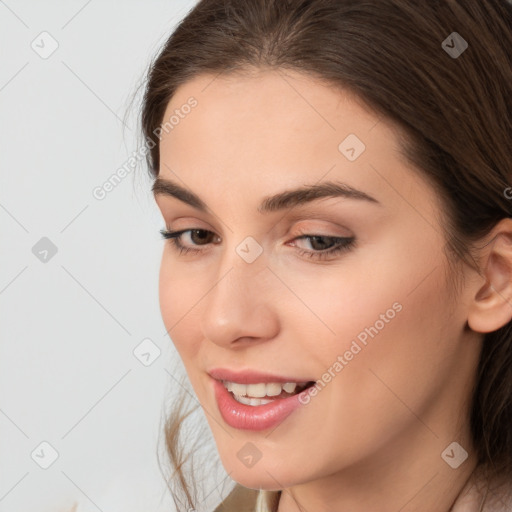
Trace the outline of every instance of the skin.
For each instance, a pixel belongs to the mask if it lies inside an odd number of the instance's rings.
[[[400,154],[397,127],[374,113],[349,92],[328,86],[299,73],[260,69],[247,74],[201,75],[182,85],[170,101],[164,120],[194,96],[199,104],[168,133],[162,133],[160,177],[168,178],[194,192],[209,206],[206,214],[170,196],[154,196],[168,229],[201,229],[213,232],[211,239],[191,238],[190,232],[180,237],[183,245],[203,252],[181,255],[166,240],[160,270],[160,301],[162,317],[210,425],[223,466],[233,479],[247,487],[283,491],[278,512],[313,511],[447,512],[475,468],[476,458],[469,430],[469,403],[484,332],[494,331],[510,320],[510,249],[505,237],[496,237],[480,254],[487,275],[464,267],[465,283],[456,292],[447,277],[451,271],[444,250],[443,213],[438,194]],[[372,325],[397,302],[403,307],[314,397],[275,428],[259,432],[230,428],[219,414],[207,368],[253,369],[295,376],[301,380],[318,380],[350,346],[357,335]],[[268,214],[258,213],[257,206],[264,197],[296,187],[328,180],[340,180],[376,198],[380,204],[345,198],[324,198],[302,206]],[[300,236],[304,233],[329,237],[355,236],[356,246],[322,261],[299,255],[300,249],[321,252],[321,247]],[[356,134],[367,148],[355,161],[349,161],[337,148],[349,133]],[[470,454],[457,469],[452,469],[440,455],[455,440]],[[263,253],[250,265],[234,250],[249,235],[262,247]],[[249,441],[263,454],[252,468],[245,467],[236,454]],[[511,232],[510,222],[504,221],[490,235]]]

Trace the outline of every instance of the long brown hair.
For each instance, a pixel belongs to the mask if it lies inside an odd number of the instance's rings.
[[[255,68],[288,69],[305,73],[326,83],[352,91],[379,115],[396,122],[404,135],[402,142],[403,153],[439,193],[444,205],[443,225],[450,263],[464,262],[479,270],[473,254],[474,244],[501,219],[512,216],[512,204],[505,191],[512,180],[512,4],[504,0],[201,0],[182,20],[152,62],[147,73],[141,118],[142,133],[149,150],[146,157],[150,176],[155,179],[159,172],[159,131],[165,110],[177,87],[202,73],[216,74]],[[485,335],[473,396],[470,423],[479,463],[488,465],[495,474],[512,476],[512,323]],[[185,507],[196,508],[195,478],[188,480],[182,466],[185,459],[179,447],[184,402],[178,402],[165,427],[166,448],[174,469],[174,497],[181,488]]]

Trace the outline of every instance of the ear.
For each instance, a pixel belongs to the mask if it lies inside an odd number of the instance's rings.
[[[486,239],[490,240],[481,250],[481,279],[477,280],[476,291],[472,296],[468,314],[468,325],[474,331],[482,333],[494,332],[509,322],[512,318],[512,218],[505,218],[496,224]]]

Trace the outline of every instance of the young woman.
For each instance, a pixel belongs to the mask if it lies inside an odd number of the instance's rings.
[[[507,0],[441,0],[425,2],[394,0],[202,0],[185,17],[149,67],[141,120],[154,196],[166,225],[160,276],[161,314],[208,424],[224,469],[236,485],[216,511],[484,512],[512,510],[512,17],[512,7]],[[204,510],[196,491],[202,474],[185,469],[187,433],[179,435],[186,413],[180,400],[166,427],[167,448],[175,470],[172,480],[178,510]]]

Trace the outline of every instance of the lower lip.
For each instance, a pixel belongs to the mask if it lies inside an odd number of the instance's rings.
[[[246,430],[260,431],[274,427],[278,425],[294,411],[302,405],[303,405],[299,399],[303,395],[307,395],[308,389],[287,398],[275,399],[270,403],[258,406],[252,406],[240,403],[234,399],[232,395],[220,381],[213,379],[213,383],[215,396],[221,415],[226,423],[234,428]]]

